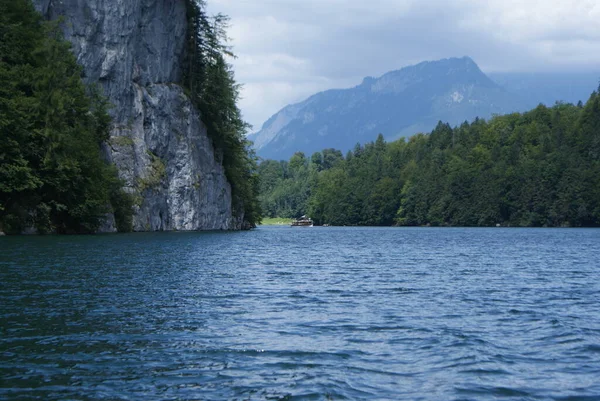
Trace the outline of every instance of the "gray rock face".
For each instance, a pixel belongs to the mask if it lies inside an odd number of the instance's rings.
[[[114,107],[111,111],[114,124],[106,150],[107,158],[116,164],[129,192],[136,196],[137,204],[134,219],[134,231],[240,229],[243,218],[232,216],[231,188],[197,111],[177,83],[181,82],[187,27],[185,0],[33,0],[36,7],[49,19],[64,17],[65,36],[73,45],[73,50],[79,62],[84,68],[87,81],[100,84]],[[114,222],[108,219],[102,231],[114,231]]]

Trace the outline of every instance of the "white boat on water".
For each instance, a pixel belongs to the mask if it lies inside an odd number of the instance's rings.
[[[294,220],[291,224],[292,227],[313,227],[313,220],[305,215],[300,218]]]

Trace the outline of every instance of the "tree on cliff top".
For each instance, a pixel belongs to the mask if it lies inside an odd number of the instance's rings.
[[[240,86],[236,82],[232,68],[227,62],[227,57],[235,57],[227,43],[228,17],[221,14],[210,16],[206,13],[206,3],[202,0],[187,0],[188,10],[188,45],[184,84],[190,94],[192,100],[200,112],[216,151],[224,166],[228,180],[232,187],[234,213],[239,216],[243,215],[247,225],[254,226],[260,222],[261,214],[258,199],[258,188],[257,159],[246,136],[249,125],[243,121],[238,105]]]

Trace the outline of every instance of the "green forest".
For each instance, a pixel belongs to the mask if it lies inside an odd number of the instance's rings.
[[[386,226],[477,226],[574,227],[600,226],[600,94],[594,91],[586,104],[575,105],[558,103],[552,107],[540,106],[526,113],[497,116],[488,121],[480,119],[454,127],[440,122],[432,132],[386,143],[382,135],[374,142],[356,146],[345,155],[335,149],[326,149],[309,156],[297,152],[289,161],[264,160],[259,166],[261,196],[260,200],[265,216],[294,218],[307,214],[318,224]]]
[[[98,230],[107,213],[114,213],[119,231],[131,231],[133,197],[124,192],[115,167],[107,164],[102,155],[102,143],[108,139],[111,122],[109,114],[111,106],[96,87],[84,85],[82,78],[83,73],[61,32],[59,22],[45,22],[29,0],[0,1],[0,232],[15,233],[31,230],[41,233],[92,233]],[[223,164],[232,187],[235,215],[244,214],[247,228],[260,221],[260,212],[257,198],[258,182],[256,158],[245,139],[247,127],[236,104],[240,91],[226,58],[233,55],[226,43],[227,18],[221,14],[211,18],[205,13],[205,2],[188,0],[188,43],[183,86],[202,114],[217,155]]]

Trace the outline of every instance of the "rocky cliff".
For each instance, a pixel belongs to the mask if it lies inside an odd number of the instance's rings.
[[[186,0],[33,0],[36,6],[47,19],[65,18],[63,24],[66,38],[71,41],[75,55],[84,69],[86,81],[100,84],[112,104],[113,127],[110,141],[106,144],[107,158],[117,166],[129,192],[135,195],[134,231],[237,229],[241,227],[242,218],[232,215],[231,189],[222,166],[215,156],[214,150],[198,113],[178,83],[181,82],[187,29]],[[114,231],[114,224],[108,220],[104,231]]]

